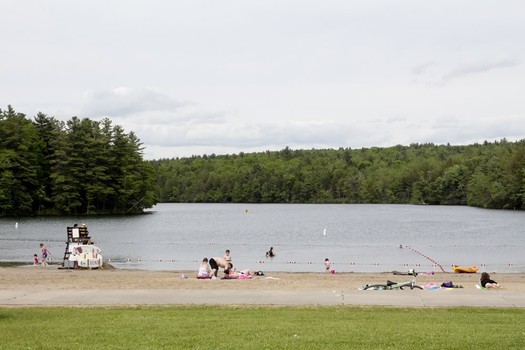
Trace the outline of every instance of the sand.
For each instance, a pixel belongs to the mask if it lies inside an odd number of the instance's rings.
[[[399,282],[408,281],[413,277],[394,275],[390,272],[380,273],[338,273],[334,274],[316,273],[303,273],[271,272],[265,271],[265,276],[257,276],[249,280],[200,280],[195,278],[196,271],[156,271],[117,269],[89,270],[62,270],[52,266],[46,269],[30,266],[20,266],[18,267],[0,267],[0,290],[20,290],[24,289],[47,290],[55,290],[80,289],[84,290],[117,289],[153,290],[160,289],[193,290],[248,290],[303,291],[346,290],[357,290],[365,284],[383,283],[387,280]],[[446,281],[451,281],[457,285],[461,285],[466,289],[476,289],[475,285],[479,283],[480,274],[435,273],[434,275],[418,275],[416,284],[423,285],[430,283],[440,284]],[[525,292],[525,273],[491,273],[491,277],[503,286],[502,290],[508,290]],[[181,278],[182,274],[189,278]]]

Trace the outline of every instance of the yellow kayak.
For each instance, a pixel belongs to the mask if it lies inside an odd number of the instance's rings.
[[[453,265],[453,269],[455,273],[475,273],[478,271],[479,267],[477,266],[464,267],[464,266]]]

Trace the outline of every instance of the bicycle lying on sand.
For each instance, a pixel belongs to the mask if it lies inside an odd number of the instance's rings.
[[[416,285],[416,280],[415,278],[410,281],[406,282],[398,283],[388,280],[387,280],[386,284],[381,284],[367,285],[363,286],[362,290],[401,290],[408,289],[412,290],[414,289],[418,289],[422,290],[423,288],[420,286]]]

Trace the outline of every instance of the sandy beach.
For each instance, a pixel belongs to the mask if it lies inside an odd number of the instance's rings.
[[[219,289],[309,290],[356,289],[366,284],[382,283],[388,280],[399,282],[411,280],[412,276],[402,276],[394,275],[390,272],[380,273],[338,273],[334,274],[312,273],[265,272],[265,276],[256,276],[250,280],[199,280],[195,278],[196,271],[156,271],[117,269],[89,270],[62,270],[52,266],[46,269],[30,266],[0,268],[0,288],[5,289],[35,288],[42,289],[190,289],[194,290]],[[480,274],[435,273],[434,275],[418,275],[416,284],[423,285],[434,282],[439,284],[448,281],[461,285],[466,289],[474,289],[479,280]],[[521,291],[525,291],[525,273],[492,273],[491,277],[503,285],[503,289]],[[189,278],[181,278],[184,274]]]
[[[233,305],[237,304],[272,305],[335,305],[340,304],[363,305],[425,306],[470,306],[525,307],[525,273],[494,273],[490,276],[500,283],[504,288],[489,291],[476,289],[481,274],[436,273],[432,275],[418,275],[417,284],[422,286],[432,283],[439,284],[449,281],[464,288],[449,291],[364,291],[358,289],[366,284],[384,283],[387,279],[398,282],[408,281],[413,277],[394,275],[390,272],[380,273],[338,273],[334,274],[273,272],[265,271],[265,275],[246,280],[198,280],[195,271],[153,271],[120,269],[86,270],[63,270],[52,266],[46,269],[30,266],[0,267],[0,306],[58,305],[129,305],[194,304],[210,304]]]
[[[357,289],[366,284],[384,283],[387,279],[398,282],[408,281],[413,277],[394,275],[390,272],[378,273],[338,273],[334,274],[318,273],[276,272],[266,272],[264,276],[256,276],[249,280],[200,280],[195,277],[196,271],[157,271],[114,269],[92,270],[62,270],[52,266],[46,269],[30,266],[0,268],[0,288],[5,289],[31,288],[40,289],[187,289],[197,290],[205,289],[233,289],[298,290]],[[466,289],[474,289],[479,280],[480,274],[435,273],[434,275],[417,275],[417,285],[423,285],[434,282],[439,284],[448,281],[461,285]],[[525,273],[492,273],[491,277],[500,283],[505,290],[525,291]],[[184,274],[187,278],[182,278]]]

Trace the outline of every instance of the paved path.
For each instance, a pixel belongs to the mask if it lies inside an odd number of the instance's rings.
[[[246,290],[191,290],[169,289],[99,289],[71,290],[58,289],[50,290],[20,289],[0,289],[0,306],[94,306],[113,305],[120,306],[143,305],[327,305],[371,305],[405,307],[449,307],[453,306],[525,308],[525,291],[459,289],[455,290],[373,291],[347,290],[332,291]]]

